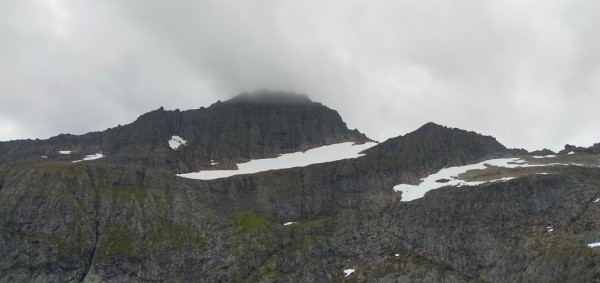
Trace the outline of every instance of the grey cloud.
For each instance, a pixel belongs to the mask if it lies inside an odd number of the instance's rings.
[[[0,12],[2,41],[1,72],[0,139],[49,136],[62,132],[82,133],[129,122],[142,113],[159,107],[188,109],[208,105],[218,99],[226,99],[240,92],[263,88],[289,90],[308,94],[312,98],[338,110],[351,127],[356,127],[379,140],[406,133],[429,121],[493,135],[507,146],[533,149],[547,147],[558,149],[566,143],[585,145],[600,141],[600,134],[593,118],[600,103],[599,39],[593,35],[600,21],[597,12],[600,5],[593,1],[356,1],[178,1],[167,3],[160,1],[76,1],[54,0],[12,4]]]

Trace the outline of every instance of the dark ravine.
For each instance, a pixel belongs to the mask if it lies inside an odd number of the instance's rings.
[[[49,160],[4,158],[0,167],[0,282],[341,282],[600,282],[600,250],[588,248],[587,243],[600,240],[600,203],[592,202],[600,196],[600,168],[563,166],[546,175],[527,175],[506,182],[486,184],[474,187],[447,187],[432,191],[423,198],[406,203],[391,187],[400,183],[417,183],[419,179],[444,167],[475,163],[491,158],[516,156],[524,151],[508,149],[491,137],[429,123],[413,132],[384,142],[368,150],[360,158],[206,181],[177,178],[171,168],[135,162],[130,164],[108,161],[73,164],[59,156]],[[275,109],[282,106],[282,97],[264,96],[257,100],[228,102],[256,104],[247,109]],[[284,99],[283,104],[306,104],[304,98],[296,96],[291,101]],[[293,141],[310,140],[299,129]],[[149,141],[147,156],[157,155]],[[344,277],[343,269],[356,269],[352,275]],[[251,150],[239,156],[250,156],[260,151]],[[276,136],[272,130],[263,139]],[[162,111],[151,115],[172,115]],[[362,133],[353,138],[364,140]],[[548,225],[556,231],[547,232]]]
[[[97,247],[98,241],[100,237],[99,227],[100,225],[99,210],[100,212],[100,194],[96,186],[93,181],[93,175],[89,167],[88,167],[86,171],[89,179],[92,180],[92,185],[95,189],[94,190],[95,195],[93,219],[93,227],[94,235],[92,241],[91,247],[91,251],[87,252],[85,256],[85,269],[83,273],[84,277],[81,277],[80,281],[84,281],[84,280],[90,273],[93,263],[93,261]]]

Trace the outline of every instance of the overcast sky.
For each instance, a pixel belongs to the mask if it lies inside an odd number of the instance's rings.
[[[566,143],[588,146],[600,140],[600,0],[545,0],[433,1],[429,0],[351,1],[295,1],[291,0],[239,1],[62,0],[12,1],[0,1],[0,140],[49,137],[61,133],[81,134],[132,122],[141,114],[163,106],[167,109],[193,109],[227,99],[241,92],[264,88],[298,92],[339,111],[349,127],[358,129],[379,141],[409,132],[429,121],[495,136],[502,143],[509,147],[561,149]]]

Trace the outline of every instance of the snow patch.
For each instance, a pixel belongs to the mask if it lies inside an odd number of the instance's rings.
[[[572,151],[568,152],[567,154],[571,155],[575,153]]]
[[[554,231],[554,228],[550,226],[545,227],[547,228],[547,232],[549,233]]]
[[[49,158],[46,156],[41,156],[41,158],[45,159]]]
[[[594,200],[593,203],[597,203],[600,202],[600,198],[598,198]]]
[[[395,254],[395,257],[399,257],[400,255],[399,254]]]
[[[210,165],[213,166],[219,164],[215,162],[214,161],[214,160],[210,160]]]
[[[587,245],[588,247],[592,248],[596,247],[600,247],[600,242],[593,242],[595,243],[591,243]]]
[[[553,158],[557,156],[555,155],[547,155],[545,156],[531,156],[534,158],[539,158],[537,159],[542,158]]]
[[[444,168],[437,172],[424,178],[419,185],[401,184],[394,186],[393,190],[402,192],[402,201],[410,201],[421,198],[429,191],[446,186],[476,186],[486,183],[507,181],[512,179],[515,177],[509,177],[488,181],[472,181],[470,182],[459,179],[457,176],[470,170],[482,170],[492,166],[498,167],[513,168],[534,167],[560,165],[569,165],[567,164],[558,163],[544,164],[528,164],[526,161],[519,158],[505,158],[503,159],[494,159],[485,161],[475,164],[454,167]],[[441,179],[446,179],[450,181],[443,183],[435,182]]]
[[[346,269],[344,270],[345,276],[346,277],[347,277],[356,271],[354,270],[356,269]]]
[[[287,222],[282,225],[286,226],[291,225],[297,223],[295,222]]]
[[[188,142],[179,136],[172,136],[172,138],[168,141],[169,145],[172,149],[176,150],[181,146],[186,144]]]
[[[504,177],[502,178],[490,181],[491,182],[502,182],[511,180],[517,178],[515,177]]]
[[[244,163],[238,164],[238,170],[211,170],[181,174],[177,176],[194,179],[209,180],[228,177],[236,175],[247,174],[251,174],[265,171],[307,166],[313,164],[329,162],[345,159],[356,158],[362,156],[361,152],[377,144],[370,142],[363,144],[355,145],[351,142],[335,144],[311,149],[304,152],[298,152],[283,154],[275,158],[271,158],[254,160]]]
[[[61,150],[63,151],[59,151],[59,153],[64,155],[68,155],[72,153],[72,151],[66,150]]]
[[[102,153],[102,152],[91,155],[88,155],[81,160],[77,160],[72,162],[72,163],[76,163],[84,161],[88,161],[95,160],[105,157]]]

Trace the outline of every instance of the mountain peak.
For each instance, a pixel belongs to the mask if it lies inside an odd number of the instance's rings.
[[[314,103],[304,94],[299,94],[292,92],[277,91],[267,90],[262,90],[258,91],[240,94],[225,102],[226,103],[246,103],[269,104],[307,104]]]
[[[456,165],[465,164],[473,160],[505,154],[509,151],[494,138],[490,136],[485,136],[471,131],[467,131],[456,128],[452,128],[429,122],[412,132],[405,135],[389,139],[382,143],[367,150],[366,153],[377,155],[383,155],[400,158],[405,158],[412,155],[415,159],[435,160],[442,161],[446,165]]]

